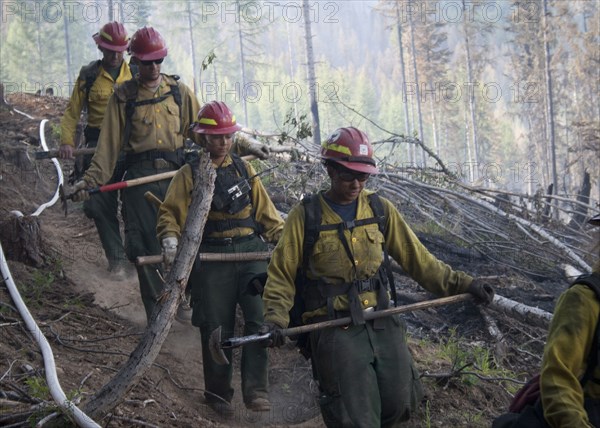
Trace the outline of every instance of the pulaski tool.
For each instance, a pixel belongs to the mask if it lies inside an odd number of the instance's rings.
[[[49,159],[58,157],[59,150],[51,150],[45,151],[35,152],[35,159],[38,160]],[[81,149],[77,149],[73,150],[73,156],[88,155],[92,155],[96,152],[96,148],[85,148]]]
[[[113,183],[88,189],[86,191],[91,195],[98,193],[108,192],[127,188],[158,181],[171,178],[178,172],[176,171],[170,171],[162,173],[130,180]],[[65,217],[67,214],[67,201],[73,198],[74,193],[66,194],[62,185],[59,188],[59,194],[65,213]]]
[[[221,326],[220,326],[212,332],[209,341],[209,350],[214,361],[219,364],[230,364],[222,349],[234,348],[257,342],[264,342],[268,341],[273,333],[261,334],[256,334],[240,337],[234,337],[223,340],[221,338]],[[473,295],[466,293],[457,295],[430,300],[397,307],[390,308],[383,310],[363,313],[365,321],[376,319],[407,312],[471,300]],[[352,323],[352,319],[349,317],[342,318],[309,324],[296,327],[281,329],[280,331],[283,336],[288,337],[319,330],[336,327],[342,327]]]

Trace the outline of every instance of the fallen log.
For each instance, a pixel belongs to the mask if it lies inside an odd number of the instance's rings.
[[[539,308],[526,305],[496,294],[493,301],[490,305],[491,308],[510,317],[516,317],[529,325],[533,325],[547,329],[552,318],[552,313],[543,310]]]

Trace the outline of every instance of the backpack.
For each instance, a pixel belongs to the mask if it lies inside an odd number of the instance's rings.
[[[170,77],[174,79],[176,83],[172,85],[169,85],[170,91],[159,97],[138,101],[136,101],[138,93],[138,84],[135,77],[127,81],[122,84],[122,92],[125,96],[124,101],[121,97],[117,97],[118,101],[125,104],[125,114],[126,118],[124,127],[122,145],[125,145],[130,139],[132,124],[132,118],[136,108],[143,105],[157,104],[165,100],[169,96],[173,97],[179,109],[180,123],[180,134],[184,134],[183,123],[182,99],[178,81],[180,76],[172,75]]]
[[[249,182],[250,178],[246,167],[243,160],[237,154],[229,153],[232,160],[232,167],[242,178],[237,185],[228,189],[217,189],[216,182],[211,206],[211,210],[222,211],[231,205],[235,208],[233,211],[239,212],[248,205],[252,205],[249,193],[251,189]],[[249,217],[242,219],[207,220],[204,231],[205,235],[216,231],[220,232],[239,227],[244,227],[253,228],[257,234],[261,232],[260,224],[256,222],[254,206],[252,206],[252,212]],[[192,172],[193,182],[197,182],[200,157],[197,151],[190,151],[185,154],[185,162],[190,165]],[[227,200],[234,198],[233,202],[227,206]],[[235,194],[231,193],[235,186],[236,189]]]
[[[78,79],[84,82],[83,89],[85,96],[83,103],[83,111],[87,113],[89,105],[89,95],[92,87],[99,75],[102,60],[95,60],[85,66],[81,67],[79,74]],[[90,166],[93,155],[84,155],[86,156],[76,158],[73,170],[69,177],[69,183],[73,184],[82,178],[85,172]],[[90,141],[97,141],[100,133],[99,129],[85,126],[84,131],[85,140],[88,145]],[[121,157],[115,166],[115,170],[111,181],[117,181],[121,180],[124,173],[124,163]],[[136,75],[138,71],[137,65],[129,63],[128,65],[132,76]],[[96,147],[94,145],[87,147]]]
[[[89,103],[89,94],[93,85],[97,78],[99,74],[100,68],[102,61],[100,60],[96,60],[91,62],[87,65],[82,67],[79,74],[78,79],[84,81],[83,89],[85,93],[84,108],[86,111]],[[133,77],[138,73],[138,69],[137,65],[130,63],[128,64],[131,73]]]
[[[515,395],[509,407],[510,414],[515,414],[524,416],[514,421],[515,425],[504,425],[504,421],[498,423],[493,425],[494,427],[515,426],[542,426],[547,426],[544,419],[540,396],[540,374],[538,373],[527,382]],[[585,372],[580,381],[583,387],[590,379],[594,382],[600,382],[600,380],[593,378],[594,369],[600,366],[600,323],[596,327],[594,338],[587,360],[587,367]],[[581,284],[590,287],[595,293],[596,297],[600,302],[600,274],[596,273],[580,275],[571,285],[570,287]],[[514,418],[504,414],[501,418],[506,417],[506,420],[512,422]]]
[[[313,286],[307,278],[305,273],[308,269],[308,263],[314,247],[319,238],[321,231],[340,229],[350,229],[354,227],[376,223],[381,233],[385,236],[386,230],[386,215],[383,204],[378,194],[374,193],[368,196],[369,204],[374,216],[370,218],[335,224],[321,225],[322,215],[319,193],[305,197],[302,201],[305,214],[304,223],[303,262],[296,275],[294,304],[289,313],[290,319],[289,327],[303,325],[302,315],[306,310],[306,289]],[[382,267],[387,278],[389,290],[396,306],[397,299],[390,259],[384,241],[383,245],[384,259]],[[303,334],[295,337],[301,353],[308,359],[311,355],[308,346],[308,334]],[[341,240],[348,253],[350,251],[345,240]]]

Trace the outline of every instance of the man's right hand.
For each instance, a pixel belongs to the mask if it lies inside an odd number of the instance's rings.
[[[58,156],[61,159],[73,159],[73,155],[74,147],[70,145],[66,144],[63,144],[59,147]]]
[[[74,202],[78,202],[85,201],[91,198],[90,197],[90,196],[87,189],[90,187],[85,180],[80,180],[75,184],[74,191],[72,199]]]
[[[161,243],[163,252],[163,262],[167,270],[171,266],[174,261],[177,251],[178,243],[178,239],[175,237],[167,237],[163,238]]]
[[[268,347],[279,347],[283,346],[286,342],[286,336],[283,335],[281,330],[282,328],[276,324],[271,322],[264,322],[262,326],[259,329],[258,334],[262,335],[266,334],[270,334],[269,340],[265,341],[263,346]]]

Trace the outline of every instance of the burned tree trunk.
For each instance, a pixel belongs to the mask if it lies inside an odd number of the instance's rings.
[[[308,0],[304,0],[303,5],[304,26],[305,34],[306,56],[307,63],[308,89],[311,115],[312,119],[312,128],[313,144],[317,147],[321,146],[320,133],[320,123],[318,107],[315,67],[313,47],[310,13],[310,8]]]
[[[0,111],[4,110],[5,111],[12,111],[13,109],[11,105],[6,102],[4,95],[4,87],[2,83],[0,83]]]
[[[84,406],[84,412],[93,418],[97,418],[107,411],[119,404],[125,394],[135,386],[139,380],[151,366],[158,354],[168,334],[180,300],[184,294],[190,273],[201,243],[203,231],[211,205],[216,173],[207,154],[201,154],[198,178],[195,182],[192,194],[192,199],[178,252],[171,270],[167,276],[163,296],[143,337],[125,365],[120,369],[116,376],[98,391]]]
[[[0,239],[6,254],[7,259],[17,261],[40,268],[45,262],[42,249],[42,242],[40,228],[40,223],[38,217],[32,216],[11,217],[7,220],[0,222]]]
[[[590,175],[588,171],[585,171],[581,188],[577,196],[577,201],[578,201],[584,204],[589,205],[590,201],[591,185]],[[578,204],[574,207],[575,212],[572,218],[569,226],[572,227],[582,226],[585,222],[587,217],[588,211],[583,205]]]

